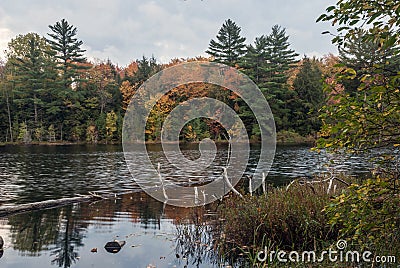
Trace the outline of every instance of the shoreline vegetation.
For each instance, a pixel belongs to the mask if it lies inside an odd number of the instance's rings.
[[[304,136],[292,131],[282,131],[277,133],[276,138],[276,145],[279,146],[307,146],[313,147],[316,143],[316,139],[313,135]],[[45,141],[40,142],[36,141],[27,142],[19,141],[17,142],[0,142],[0,146],[25,146],[56,146],[79,145],[119,145],[123,144],[119,141],[110,141],[90,142],[78,141],[80,142],[62,141],[51,141],[53,142]],[[201,141],[179,141],[179,143],[184,144],[197,144]],[[161,144],[161,141],[146,141],[145,144],[150,145],[154,145]],[[216,144],[227,144],[230,142],[226,140],[215,141]],[[258,144],[261,142],[257,140],[250,140],[249,143],[252,144]]]

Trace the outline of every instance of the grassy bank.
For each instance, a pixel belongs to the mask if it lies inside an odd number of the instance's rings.
[[[267,267],[274,266],[279,267],[284,264],[274,259],[271,264],[269,258],[264,262],[257,261],[257,253],[266,249],[270,252],[282,250],[288,253],[292,251],[302,252],[307,251],[321,252],[330,248],[336,250],[336,244],[340,239],[347,242],[346,250],[369,251],[375,256],[397,256],[397,265],[400,259],[400,197],[396,181],[391,178],[375,178],[358,183],[354,181],[348,186],[337,181],[333,183],[328,194],[329,182],[308,184],[294,183],[289,187],[269,188],[267,194],[256,196],[246,195],[243,199],[236,196],[226,199],[220,207],[219,212],[223,221],[218,230],[220,252],[228,259],[236,262],[242,260],[249,267]],[[334,263],[325,262],[318,264],[308,264],[307,267],[352,267],[357,263]],[[304,267],[293,263],[292,267]]]
[[[277,136],[276,141],[277,145],[314,145],[316,140],[315,140],[314,136],[310,135],[306,136],[302,136],[296,132],[290,131],[280,131],[276,134]]]

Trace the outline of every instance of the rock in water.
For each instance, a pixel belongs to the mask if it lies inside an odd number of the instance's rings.
[[[115,241],[108,242],[105,246],[106,251],[110,253],[118,253],[125,244],[127,242],[123,241],[113,240]]]
[[[2,237],[0,235],[0,250],[2,250],[4,245],[4,241]]]

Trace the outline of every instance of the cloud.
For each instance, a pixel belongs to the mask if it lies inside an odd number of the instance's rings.
[[[0,49],[4,50],[9,40],[17,34],[24,34],[33,31],[45,36],[49,30],[48,26],[64,18],[78,28],[78,38],[84,42],[88,58],[110,59],[121,66],[125,66],[135,59],[153,55],[161,61],[165,62],[172,58],[193,57],[204,54],[210,40],[215,37],[224,20],[231,18],[242,28],[242,33],[247,39],[248,44],[253,42],[254,38],[263,34],[268,34],[274,24],[279,24],[286,28],[293,47],[300,55],[313,51],[322,55],[335,51],[328,36],[321,36],[321,32],[328,29],[328,25],[321,23],[316,24],[315,19],[324,12],[325,7],[330,4],[330,0],[310,0],[306,1],[290,0],[250,0],[246,1],[238,0],[221,0],[217,1],[205,0],[180,0],[158,1],[134,0],[129,1],[87,0],[83,1],[77,0],[64,1],[42,0],[33,1],[26,0],[6,1],[0,6]]]
[[[5,28],[0,28],[0,49],[1,47],[0,56],[0,60],[5,60],[6,57],[5,52],[5,51],[7,48],[8,43],[12,38],[14,36],[13,32],[9,29]]]

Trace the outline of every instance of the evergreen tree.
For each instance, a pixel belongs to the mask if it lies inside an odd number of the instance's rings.
[[[267,99],[274,115],[277,130],[290,129],[292,124],[291,119],[293,116],[293,107],[291,107],[295,94],[289,87],[287,83],[288,77],[288,71],[296,61],[295,59],[298,55],[294,50],[290,49],[289,37],[286,33],[285,29],[277,25],[272,27],[272,33],[266,37],[266,52],[267,57],[264,65],[262,66],[263,78],[259,85]]]
[[[0,60],[0,141],[9,141],[13,142],[14,139],[13,134],[13,130],[11,118],[11,94],[7,79],[5,63]]]
[[[237,24],[228,18],[223,24],[216,37],[217,40],[212,39],[209,44],[209,49],[205,52],[214,57],[215,61],[223,63],[229,65],[234,66],[245,52],[246,47],[245,42],[246,38],[241,36],[240,35],[241,29]]]
[[[49,54],[50,48],[44,38],[35,33],[29,33],[25,35],[20,35],[10,41],[8,46],[7,55],[8,59],[7,66],[9,81],[12,81],[13,101],[14,107],[17,108],[14,114],[15,123],[25,122],[28,130],[34,129],[37,133],[42,127],[43,122],[47,121],[46,105],[51,97],[51,90],[56,74],[52,63],[54,59]]]
[[[349,68],[352,68],[356,73],[356,77],[353,79],[348,79],[341,81],[347,93],[353,95],[357,93],[357,88],[361,85],[360,77],[372,72],[377,72],[386,75],[396,75],[399,69],[400,62],[399,51],[399,46],[394,46],[386,48],[381,48],[381,45],[377,42],[373,40],[369,40],[365,38],[367,32],[364,30],[358,30],[351,39],[347,40],[344,45],[339,47],[339,56],[340,62]]]
[[[272,86],[281,85],[286,83],[288,78],[287,72],[293,65],[296,61],[296,57],[299,55],[294,50],[290,49],[290,44],[288,41],[289,37],[286,33],[285,28],[282,28],[278,25],[273,25],[271,34],[266,37],[267,46],[266,51],[268,57],[266,66],[264,65],[263,71],[266,72],[268,85]]]
[[[89,68],[84,64],[86,60],[83,54],[86,51],[81,48],[83,42],[76,38],[77,28],[69,24],[64,18],[61,21],[49,26],[52,32],[47,34],[50,38],[47,40],[51,47],[57,60],[57,68],[60,74],[59,85],[56,89],[57,98],[57,102],[53,104],[53,111],[58,127],[60,140],[64,140],[64,133],[70,134],[76,136],[70,132],[74,129],[76,133],[81,133],[80,126],[83,115],[82,114],[84,107],[81,106],[81,103],[84,99],[84,92],[79,90],[80,82],[82,82],[81,75],[82,70]],[[63,127],[66,123],[66,128]]]
[[[75,79],[79,77],[78,70],[84,68],[78,63],[84,63],[86,60],[83,54],[86,50],[81,49],[83,42],[76,38],[77,28],[70,24],[64,19],[61,20],[54,25],[49,25],[50,30],[51,28],[52,33],[47,34],[52,38],[47,40],[56,54],[55,56],[59,61],[58,69],[60,70],[62,78],[62,82],[65,88],[69,87],[75,82]]]
[[[265,79],[265,73],[262,68],[268,63],[269,57],[267,52],[267,48],[268,42],[266,37],[263,35],[256,38],[253,45],[247,46],[247,50],[245,55],[243,57],[240,62],[240,66],[244,73],[248,75],[257,85]]]
[[[138,68],[137,72],[135,74],[134,79],[133,79],[135,83],[139,83],[140,85],[153,75],[159,71],[161,70],[161,66],[158,65],[156,60],[154,56],[148,58],[144,56],[143,56],[141,60],[137,60],[137,64]]]
[[[296,97],[296,93],[292,90],[290,90],[287,82],[288,78],[288,72],[296,61],[295,59],[298,55],[294,50],[290,49],[289,36],[286,35],[285,29],[275,24],[272,28],[272,32],[268,35],[263,35],[255,39],[254,45],[248,45],[246,54],[242,58],[240,62],[240,68],[246,74],[258,85],[268,101],[275,120],[277,130],[285,130],[292,129],[294,124],[293,120],[296,107],[295,101]],[[254,116],[242,101],[238,98],[237,103],[240,116],[246,123],[248,131],[254,136],[258,135],[259,129],[254,126],[255,122]]]
[[[322,78],[322,73],[319,67],[316,59],[311,60],[306,57],[302,60],[302,64],[300,70],[293,83],[294,90],[296,91],[298,99],[298,104],[292,121],[295,123],[294,128],[299,134],[306,135],[318,131],[321,126],[321,123],[318,117],[318,111],[324,103],[323,83]]]

